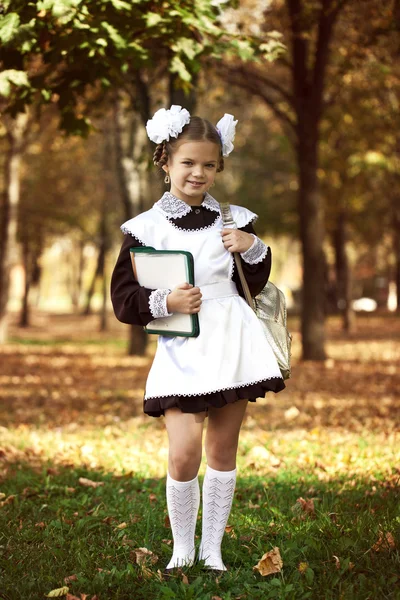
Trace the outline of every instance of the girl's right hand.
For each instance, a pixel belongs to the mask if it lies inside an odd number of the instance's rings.
[[[179,285],[170,292],[167,297],[167,306],[168,312],[172,313],[179,312],[177,313],[191,314],[198,313],[200,310],[202,294],[199,287],[194,287],[188,283],[184,283]]]

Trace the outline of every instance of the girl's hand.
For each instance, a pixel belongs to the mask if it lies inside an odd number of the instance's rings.
[[[227,250],[232,253],[235,252],[243,253],[251,247],[254,241],[254,237],[250,234],[237,229],[226,228],[222,230],[221,234],[224,245]]]
[[[179,285],[168,294],[167,299],[167,306],[168,312],[172,313],[179,312],[177,313],[191,314],[198,313],[200,310],[202,294],[199,287],[194,287],[188,283],[184,283]]]

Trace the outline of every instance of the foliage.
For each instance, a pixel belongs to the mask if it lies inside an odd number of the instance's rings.
[[[160,3],[143,0],[128,2],[120,0],[36,0],[28,1],[3,2],[3,14],[0,21],[0,39],[3,44],[0,55],[3,72],[0,79],[0,93],[7,98],[7,110],[13,115],[22,110],[27,102],[57,103],[62,113],[62,128],[73,133],[86,132],[89,126],[88,118],[80,113],[79,99],[90,86],[100,85],[102,89],[122,87],[130,82],[139,68],[163,65],[165,70],[177,74],[184,88],[189,90],[192,74],[200,69],[202,56],[211,54],[217,57],[231,49],[245,59],[253,57],[259,44],[227,34],[218,23],[219,12],[212,2],[205,0],[186,1],[170,0]],[[271,57],[277,52],[276,45],[267,50]]]

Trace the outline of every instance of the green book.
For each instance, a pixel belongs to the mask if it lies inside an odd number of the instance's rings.
[[[132,247],[130,251],[132,266],[135,277],[141,286],[152,289],[167,288],[172,290],[178,285],[185,282],[195,285],[194,278],[194,263],[193,256],[190,252],[177,250],[157,250],[151,247]],[[197,337],[200,333],[198,314],[191,314],[175,313],[170,316],[155,319],[143,328],[149,333],[170,336]]]

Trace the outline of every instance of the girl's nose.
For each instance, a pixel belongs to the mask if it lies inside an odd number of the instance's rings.
[[[204,171],[202,167],[200,166],[195,166],[193,170],[193,176],[196,177],[203,177],[204,173]]]

